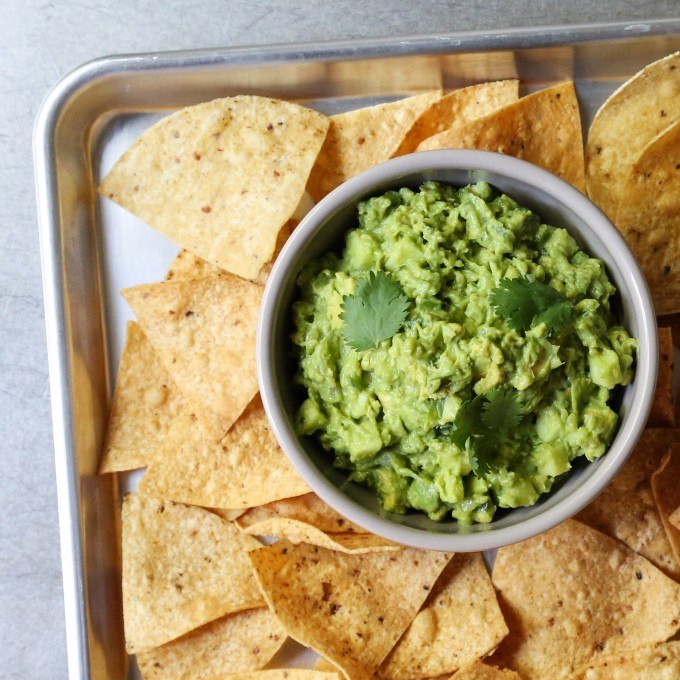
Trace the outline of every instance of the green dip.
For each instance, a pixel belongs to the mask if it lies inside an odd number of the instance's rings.
[[[350,471],[349,479],[372,486],[386,510],[401,513],[415,508],[436,521],[452,517],[464,524],[492,521],[496,509],[533,505],[580,456],[592,461],[603,455],[617,430],[617,414],[610,406],[613,390],[632,381],[636,342],[615,320],[608,303],[615,291],[602,262],[583,252],[566,230],[542,224],[539,217],[483,182],[460,189],[429,181],[416,192],[406,188],[362,201],[358,207],[358,226],[348,231],[341,258],[332,252],[310,263],[298,277],[299,297],[293,307],[298,368],[295,380],[307,391],[295,422],[299,434],[315,436],[334,457],[334,466]],[[346,340],[346,302],[371,272],[387,272],[408,299],[406,317],[392,336],[365,350],[354,350]],[[552,328],[536,316],[528,328],[516,330],[505,312],[491,302],[504,280],[519,279],[547,284],[561,295],[571,317],[562,328]]]

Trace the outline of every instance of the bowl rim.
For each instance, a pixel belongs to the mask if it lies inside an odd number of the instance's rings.
[[[422,549],[466,552],[488,550],[524,540],[544,532],[576,514],[605,488],[624,464],[642,433],[652,404],[658,364],[658,342],[656,317],[648,286],[639,266],[626,242],[603,212],[576,188],[550,172],[528,162],[505,154],[476,150],[449,149],[412,153],[380,163],[349,179],[327,195],[308,212],[283,247],[272,268],[264,291],[258,319],[256,346],[258,379],[264,408],[276,438],[284,453],[311,489],[325,502],[350,521],[375,534],[402,544]],[[578,215],[590,231],[606,242],[606,247],[615,253],[620,268],[626,274],[630,315],[638,322],[636,373],[629,387],[633,392],[626,417],[619,424],[617,433],[606,454],[596,461],[597,469],[583,483],[554,505],[511,526],[479,528],[473,532],[446,533],[402,525],[373,512],[340,491],[330,480],[323,476],[297,443],[297,436],[287,425],[273,380],[274,366],[272,321],[291,261],[304,245],[341,209],[379,190],[384,191],[404,177],[448,169],[480,171],[512,178],[530,188],[547,194]]]

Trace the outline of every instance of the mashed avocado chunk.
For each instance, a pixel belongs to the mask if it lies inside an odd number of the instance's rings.
[[[330,253],[310,263],[298,278],[299,296],[294,306],[294,342],[298,364],[296,379],[307,395],[297,413],[297,432],[316,437],[333,456],[335,466],[350,471],[350,479],[374,488],[385,510],[400,513],[415,509],[436,520],[452,518],[466,524],[491,521],[496,509],[532,505],[581,456],[592,462],[605,452],[617,428],[617,415],[610,405],[613,390],[632,381],[636,343],[610,312],[610,300],[615,291],[602,262],[583,252],[566,230],[542,224],[539,217],[483,182],[462,188],[427,181],[418,191],[405,188],[360,202],[357,227],[347,232],[343,254]]]

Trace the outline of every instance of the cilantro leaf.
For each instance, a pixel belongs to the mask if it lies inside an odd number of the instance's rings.
[[[470,444],[468,454],[468,458],[473,474],[479,478],[491,472],[493,468],[492,463],[496,449],[496,444],[492,437],[482,436],[473,436],[470,440]]]
[[[524,415],[523,408],[517,397],[516,392],[508,388],[490,390],[485,396],[481,421],[488,430],[497,434],[502,437],[507,437],[512,429],[520,423]]]
[[[361,351],[376,347],[380,342],[393,336],[400,330],[407,316],[409,301],[398,282],[387,273],[382,271],[375,272],[371,271],[368,277],[359,281],[354,294],[343,297],[341,318],[344,322],[343,335],[345,342],[356,350]]]
[[[453,443],[462,449],[467,449],[469,462],[474,476],[481,477],[493,470],[494,458],[499,445],[510,437],[513,429],[519,425],[526,414],[518,392],[509,388],[495,389],[466,401],[461,405],[449,431],[443,430]]]
[[[571,323],[573,312],[573,304],[557,290],[546,284],[522,278],[514,279],[505,279],[495,288],[490,293],[491,304],[495,307],[498,313],[507,319],[508,325],[516,331],[526,331],[533,325],[540,323],[545,323],[553,334],[559,332]]]

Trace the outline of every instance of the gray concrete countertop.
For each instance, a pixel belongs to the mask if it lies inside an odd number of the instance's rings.
[[[64,0],[3,0],[0,73],[0,243],[0,357],[2,381],[0,392],[0,508],[0,604],[1,678],[48,679],[67,678],[65,631],[45,335],[31,145],[32,124],[42,98],[56,81],[85,61],[108,54],[225,46],[235,46],[424,34],[519,27],[680,17],[680,0],[603,0],[597,4],[584,0],[430,0],[426,2],[330,0],[324,3],[307,0],[167,0],[163,3],[150,0]]]

